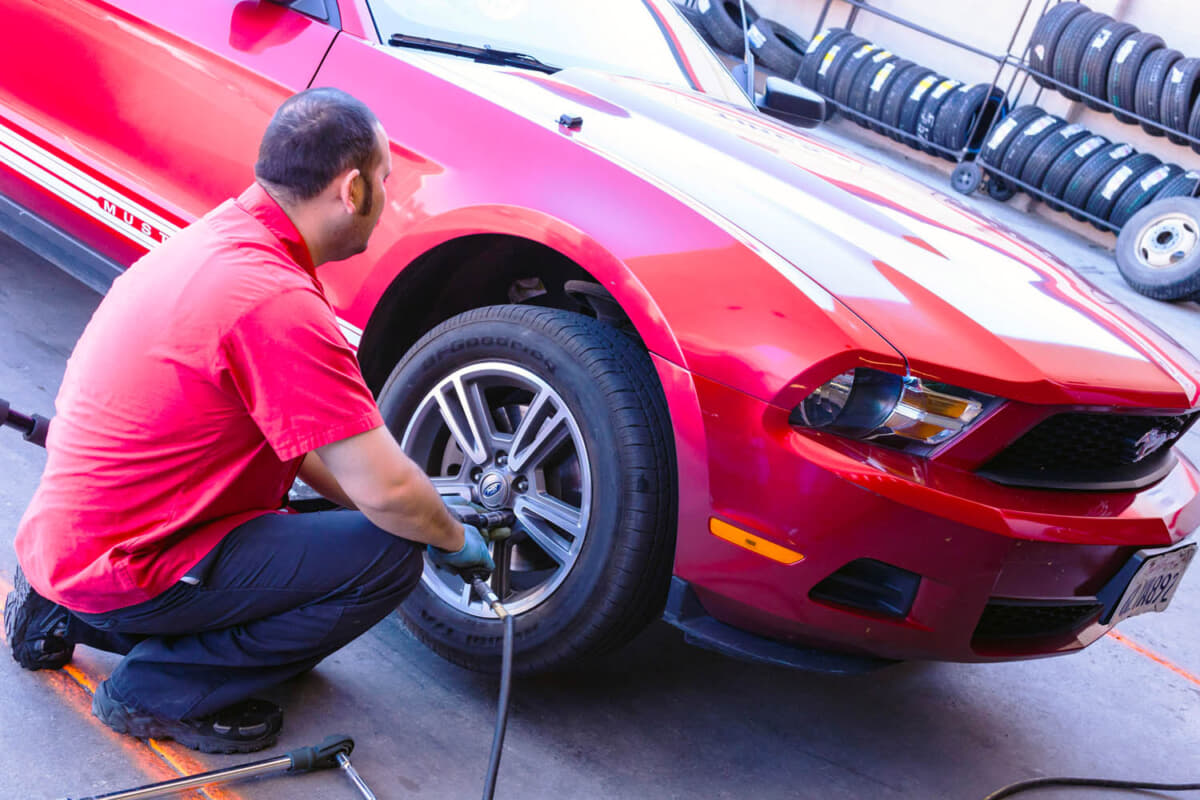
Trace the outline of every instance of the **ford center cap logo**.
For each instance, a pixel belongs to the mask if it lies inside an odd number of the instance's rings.
[[[480,486],[480,493],[483,504],[489,507],[498,507],[502,502],[506,484],[503,478],[499,475],[495,473],[490,473],[482,479]]]

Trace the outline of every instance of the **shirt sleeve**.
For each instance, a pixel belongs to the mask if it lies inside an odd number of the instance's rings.
[[[219,359],[244,407],[281,462],[297,458],[317,448],[375,428],[383,424],[378,408],[363,378],[356,356],[337,326],[331,307],[314,291],[292,288],[265,300],[239,318],[222,339]]]

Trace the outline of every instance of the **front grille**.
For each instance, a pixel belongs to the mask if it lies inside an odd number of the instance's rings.
[[[1074,488],[1112,491],[1139,488],[1161,478],[1175,464],[1170,449],[1196,420],[1200,412],[1175,415],[1142,415],[1063,413],[1048,418],[1023,435],[984,466],[979,474],[1001,483],[1052,488]]]
[[[1096,603],[1041,605],[1011,602],[990,602],[986,607],[974,633],[973,644],[982,644],[999,640],[1038,639],[1067,635],[1075,633],[1099,614],[1104,606]]]

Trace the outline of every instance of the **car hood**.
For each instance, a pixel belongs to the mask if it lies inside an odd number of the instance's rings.
[[[628,169],[637,171],[721,223],[736,226],[836,296],[899,351],[915,373],[1028,402],[1128,403],[1189,408],[1200,404],[1200,364],[1168,336],[1115,302],[1044,250],[971,211],[964,203],[751,111],[721,103],[694,92],[585,70],[565,70],[551,76],[528,72],[473,69],[472,74],[491,85],[480,92],[544,125],[566,111],[584,120],[573,139]]]

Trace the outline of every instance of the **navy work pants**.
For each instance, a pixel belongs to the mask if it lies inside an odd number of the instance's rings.
[[[383,619],[415,588],[423,569],[422,546],[380,530],[357,511],[338,510],[303,514],[270,514],[248,522],[234,530],[180,582],[155,598],[133,606],[101,614],[74,613],[68,633],[78,642],[126,654],[108,680],[117,700],[165,719],[193,719],[208,715],[306,671]]]

